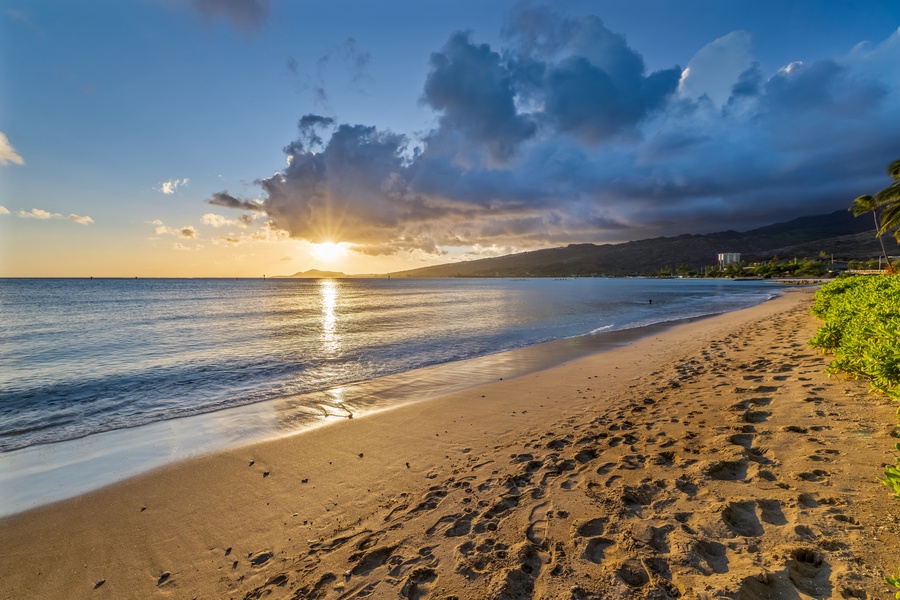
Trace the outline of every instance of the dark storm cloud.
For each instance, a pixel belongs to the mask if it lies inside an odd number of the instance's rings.
[[[208,204],[230,208],[253,211],[260,211],[264,210],[262,203],[254,200],[242,200],[231,195],[226,191],[213,193],[212,198],[206,201]]]
[[[441,127],[459,132],[469,141],[484,145],[495,159],[505,160],[511,157],[520,143],[535,134],[536,126],[528,116],[519,114],[515,106],[512,76],[499,55],[486,44],[473,44],[466,33],[457,33],[451,37],[441,52],[433,53],[430,60],[431,70],[425,83],[424,98],[431,107],[442,112]]]
[[[437,114],[437,127],[416,140],[371,126],[342,124],[328,116],[308,115],[299,120],[299,137],[285,148],[290,164],[282,172],[257,182],[265,192],[260,203],[218,193],[209,203],[267,213],[272,226],[302,240],[352,242],[359,252],[376,255],[416,251],[439,256],[451,247],[529,248],[579,242],[621,241],[662,235],[750,228],[800,216],[844,209],[855,196],[884,187],[883,166],[900,155],[900,32],[883,43],[859,48],[844,57],[787,65],[768,73],[752,57],[752,35],[735,31],[698,49],[689,74],[676,67],[649,73],[640,54],[596,17],[568,18],[546,7],[516,11],[504,33],[509,47],[497,48],[475,41],[470,33],[455,33],[431,58],[422,98]]]
[[[209,18],[223,18],[229,21],[236,29],[250,33],[260,30],[264,25],[269,13],[269,0],[193,0],[193,6],[196,11]]]
[[[754,63],[750,68],[741,73],[737,82],[731,87],[731,96],[730,100],[745,97],[754,97],[760,95],[764,80],[764,75],[759,63]]]
[[[642,74],[642,70],[629,72],[624,69],[618,78],[614,78],[608,71],[593,64],[584,57],[570,57],[551,70],[547,75],[546,98],[546,115],[558,131],[572,134],[589,143],[595,144],[623,133],[630,132],[650,113],[660,107],[676,89],[681,71],[676,69],[654,73],[645,79]]]
[[[813,63],[808,66],[801,63],[793,63],[769,79],[765,86],[765,95],[767,102],[773,110],[794,113],[815,110],[822,110],[853,115],[864,113],[878,105],[888,92],[880,82],[854,78],[847,67],[843,67],[832,60],[822,60]]]

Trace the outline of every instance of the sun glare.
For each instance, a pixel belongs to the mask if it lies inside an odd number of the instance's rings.
[[[345,249],[341,244],[329,242],[325,242],[323,243],[313,244],[312,254],[316,259],[328,262],[332,262],[342,258],[345,254]]]

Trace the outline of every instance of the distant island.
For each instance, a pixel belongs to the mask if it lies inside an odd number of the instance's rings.
[[[315,269],[311,269],[306,271],[296,273],[292,275],[282,276],[273,276],[276,278],[344,278],[351,277],[342,272],[330,271],[326,271]]]

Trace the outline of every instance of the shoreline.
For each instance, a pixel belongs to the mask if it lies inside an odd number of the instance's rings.
[[[94,491],[178,462],[287,436],[300,435],[317,428],[329,426],[344,418],[367,417],[377,412],[461,391],[502,379],[509,379],[552,368],[570,361],[609,351],[678,326],[726,314],[718,313],[610,330],[598,331],[539,343],[462,360],[442,363],[286,398],[266,401],[92,434],[58,442],[39,444],[0,453],[0,488],[14,491],[0,495],[0,519]],[[347,412],[330,412],[336,405]],[[322,412],[312,410],[317,405]]]
[[[195,597],[548,598],[722,597],[886,597],[889,591],[880,576],[895,569],[900,550],[898,527],[883,514],[891,494],[876,481],[895,441],[894,405],[868,394],[865,383],[828,378],[821,372],[827,360],[804,345],[816,324],[808,312],[811,294],[799,289],[760,305],[675,327],[608,352],[573,360],[560,366],[410,404],[292,436],[191,459],[77,497],[0,520],[0,536],[8,540],[5,560],[0,563],[0,597]]]

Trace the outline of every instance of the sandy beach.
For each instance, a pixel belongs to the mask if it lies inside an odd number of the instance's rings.
[[[541,371],[283,438],[185,461],[94,492],[1,520],[0,598],[437,598],[441,599],[610,598],[891,598],[883,576],[900,568],[900,503],[876,479],[893,456],[896,431],[895,405],[869,392],[866,383],[825,376],[827,358],[805,345],[818,324],[809,313],[813,290],[800,288],[762,305],[673,328],[623,347]]]

